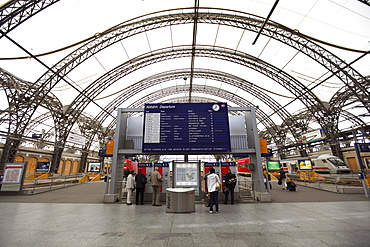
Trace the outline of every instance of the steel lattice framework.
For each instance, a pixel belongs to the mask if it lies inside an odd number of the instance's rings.
[[[1,167],[7,159],[13,159],[19,143],[15,142],[16,137],[23,134],[30,119],[36,109],[50,92],[55,85],[74,69],[82,63],[102,50],[128,37],[155,29],[169,26],[193,23],[194,14],[189,7],[189,14],[186,9],[166,11],[131,20],[116,26],[98,35],[92,40],[83,45],[55,65],[38,80],[33,85],[26,93],[25,98],[31,99],[28,103],[22,102],[17,98],[11,98],[10,106],[17,105],[21,109],[16,121],[11,121],[10,136],[6,142],[0,163]],[[342,91],[347,91],[368,109],[369,91],[362,84],[364,77],[338,57],[303,35],[282,25],[269,21],[265,26],[261,34],[281,42],[296,49],[316,61],[340,79],[345,85]],[[196,46],[195,56],[221,59],[243,65],[253,69],[278,82],[290,91],[305,104],[322,126],[332,125],[331,130],[335,131],[340,110],[335,108],[331,113],[321,103],[310,90],[279,69],[247,54],[224,48]],[[198,23],[225,25],[253,32],[258,32],[264,19],[247,13],[214,9],[200,9],[197,18]],[[57,164],[60,158],[64,142],[71,127],[88,103],[102,91],[96,92],[91,90],[95,86],[90,86],[75,101],[79,104],[72,104],[65,114],[56,118],[58,126],[64,126],[65,128],[58,130],[57,145],[53,164]],[[129,61],[137,66],[129,66],[124,72],[124,75],[141,68],[143,64],[157,63],[165,60],[189,56],[189,47],[172,47],[171,48],[154,51]],[[101,77],[114,80],[114,70]],[[45,1],[31,1],[37,3],[48,3]],[[337,114],[328,120],[326,116]],[[13,20],[8,23],[18,23]],[[55,2],[48,1],[49,5]],[[5,19],[0,24],[4,25]],[[27,17],[21,17],[22,21]],[[7,32],[12,29],[8,27]],[[99,86],[103,88],[104,83]],[[43,5],[44,9],[48,5]]]
[[[289,112],[273,99],[266,98],[266,96],[263,92],[264,90],[256,85],[236,76],[224,72],[206,69],[194,69],[193,74],[194,78],[203,78],[222,82],[239,88],[245,91],[244,93],[252,95],[260,100],[276,112],[282,120],[291,116]],[[139,81],[121,91],[120,95],[114,99],[105,107],[105,111],[101,111],[95,118],[102,124],[109,115],[108,113],[113,112],[117,107],[134,95],[152,86],[168,81],[180,79],[189,77],[191,72],[188,68],[181,70],[176,70],[168,71],[154,75]]]
[[[169,81],[190,76],[191,71],[187,69],[185,70],[179,70],[169,71],[157,74],[142,80],[128,87],[121,91],[119,96],[112,100],[103,111],[102,111],[95,117],[95,121],[102,123],[106,120],[110,113],[114,111],[123,103],[129,100],[132,96],[141,91],[166,81]],[[276,107],[280,104],[273,100],[268,101],[266,97],[258,89],[263,90],[258,87],[242,79],[232,75],[218,71],[197,69],[193,73],[194,78],[203,78],[217,80],[231,85],[244,84],[246,85],[244,86],[239,85],[240,88],[253,95],[272,107]],[[250,102],[246,101],[235,100],[236,95],[230,93],[227,95],[224,90],[222,95],[218,94],[222,90],[210,86],[206,86],[207,91],[202,91],[212,95],[217,95],[220,97],[227,96],[228,100],[242,106],[252,106]],[[257,110],[258,116],[260,116],[261,123],[267,128],[274,128],[275,124],[263,111]],[[141,99],[133,104],[129,107],[142,107],[144,103],[148,103],[153,100],[150,95],[145,97],[145,101],[143,104]],[[91,145],[93,139],[93,135],[87,137],[87,148]],[[115,126],[115,120],[107,127],[108,131],[112,130]],[[171,94],[177,93],[171,88]],[[157,97],[161,93],[157,93],[152,97]],[[275,142],[281,143],[276,137]],[[161,94],[164,98],[167,94]],[[247,102],[249,105],[243,105]],[[170,89],[163,89],[168,91]],[[289,113],[285,112],[288,116]],[[198,92],[201,89],[197,89]]]
[[[59,1],[60,0],[17,0],[15,1],[10,1],[2,6],[1,5],[0,12],[0,31],[4,34],[0,34],[1,39],[5,33],[6,34],[14,29],[25,21],[46,8]]]
[[[12,99],[9,103],[9,112],[5,112],[0,114],[0,119],[6,119],[6,115],[8,115],[10,120],[10,124],[21,125],[22,118],[22,114],[28,114],[24,113],[21,107],[25,107],[31,100],[28,95],[28,91],[37,90],[33,84],[29,82],[23,80],[0,68],[0,86],[4,89],[7,99]],[[61,103],[57,97],[51,93],[43,98],[39,106],[43,107],[49,110],[50,113],[54,120],[60,118],[62,115],[63,107]],[[23,136],[27,136],[27,132],[21,135],[14,133],[14,142],[19,145]],[[11,152],[11,157],[15,156],[15,152]],[[32,126],[27,126],[28,129],[32,128]],[[25,116],[31,117],[31,115],[27,115]]]
[[[358,0],[361,2],[369,6],[370,8],[370,0]]]

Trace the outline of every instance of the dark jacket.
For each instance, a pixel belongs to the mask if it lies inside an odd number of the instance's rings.
[[[234,189],[235,187],[230,185],[230,183],[229,183],[231,178],[236,178],[235,174],[234,174],[230,172],[226,174],[225,177],[225,187],[227,187],[229,189]]]
[[[135,176],[136,188],[145,188],[146,181],[147,181],[146,177],[143,173],[139,173]]]
[[[281,170],[279,171],[280,179],[285,179],[286,178],[286,174],[284,170]]]

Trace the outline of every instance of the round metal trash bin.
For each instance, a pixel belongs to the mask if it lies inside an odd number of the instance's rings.
[[[167,188],[166,191],[167,191],[166,196],[166,212],[169,213],[186,213],[195,212],[195,191],[194,189],[186,188]]]

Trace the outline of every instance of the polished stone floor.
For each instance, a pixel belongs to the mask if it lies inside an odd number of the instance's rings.
[[[196,204],[194,213],[177,214],[167,213],[164,205],[160,207],[153,207],[150,203],[129,206],[125,204],[84,203],[55,202],[23,202],[28,198],[35,201],[36,195],[24,197],[9,197],[0,197],[0,247],[26,247],[35,246],[39,247],[62,246],[70,247],[77,246],[146,246],[150,247],[161,246],[192,246],[239,246],[341,246],[370,246],[370,200],[346,200],[311,202],[284,202],[258,203],[254,202],[229,205],[220,204],[220,214],[210,214],[204,204]],[[304,197],[302,187],[295,193],[280,190],[275,187],[275,191],[286,197]],[[52,193],[65,193],[66,189]],[[323,193],[316,189],[312,194]],[[48,193],[43,193],[43,198],[47,198]],[[307,190],[305,196],[310,195]]]
[[[365,201],[356,202],[280,203],[249,203],[229,205],[220,205],[220,214],[210,214],[205,206],[197,203],[195,213],[179,214],[166,213],[165,206],[159,207],[154,207],[149,204],[128,206],[124,204],[79,204],[57,203],[1,203],[0,219],[2,223],[0,227],[0,247],[11,246],[17,247],[24,246],[149,246],[279,246],[370,246],[370,203]]]

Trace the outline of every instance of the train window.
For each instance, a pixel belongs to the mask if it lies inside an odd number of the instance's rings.
[[[323,163],[327,163],[327,160],[323,159],[322,160]]]
[[[341,160],[337,158],[328,158],[329,163],[330,162],[335,166],[346,166],[346,164]]]

